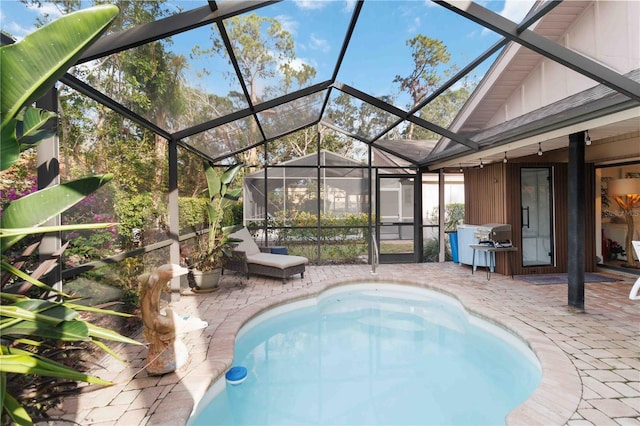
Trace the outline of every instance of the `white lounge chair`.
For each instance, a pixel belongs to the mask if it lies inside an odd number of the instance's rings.
[[[233,256],[227,260],[224,269],[231,270],[244,273],[248,276],[252,274],[281,278],[284,284],[287,278],[291,276],[299,273],[302,279],[304,277],[305,267],[308,262],[306,257],[290,255],[276,254],[271,253],[269,247],[259,247],[255,242],[252,236],[246,228],[242,228],[241,230],[229,235],[229,237],[242,240],[233,250]]]

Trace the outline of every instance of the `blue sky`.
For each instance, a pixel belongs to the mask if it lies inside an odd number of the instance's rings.
[[[496,35],[428,0],[366,0],[337,80],[376,96],[397,94],[397,85],[392,82],[396,75],[406,76],[412,68],[412,61],[406,41],[419,33],[443,41],[451,54],[451,63],[461,67],[477,56],[498,39]],[[313,66],[318,72],[317,81],[324,81],[331,77],[354,6],[354,0],[287,0],[272,6],[260,9],[257,13],[275,17],[295,38],[297,59]],[[31,31],[36,18],[41,10],[27,7],[16,0],[0,0],[0,25],[2,30],[20,38]],[[480,1],[483,6],[519,23],[533,4],[533,0]],[[204,0],[175,1],[171,3],[180,4],[185,10],[206,5]],[[187,49],[188,39],[174,37],[176,52]],[[59,16],[57,9],[49,3],[43,2],[45,10],[53,17]],[[490,65],[483,64],[480,74]],[[210,68],[216,70],[215,65],[211,64]]]

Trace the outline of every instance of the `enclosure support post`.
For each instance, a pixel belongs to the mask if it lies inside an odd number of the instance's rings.
[[[445,198],[445,194],[444,181],[445,177],[443,169],[440,169],[438,175],[438,203],[439,209],[438,220],[438,224],[439,258],[438,262],[445,262],[446,258],[445,253],[446,253],[445,216],[446,211]]]
[[[585,138],[584,132],[580,132],[569,135],[568,180],[568,285],[568,305],[580,310],[584,309],[585,249],[585,218],[584,214],[585,208]]]
[[[59,140],[57,134],[57,120],[51,120],[45,125],[54,132],[53,136],[43,141],[37,146],[37,174],[38,190],[42,189],[60,184],[59,153]],[[61,246],[61,234],[59,231],[44,234],[40,243],[39,252],[40,260],[44,261],[49,259],[53,256],[58,257],[56,266],[45,276],[41,278],[45,283],[57,290],[62,292],[62,266],[60,250]],[[58,113],[58,96],[56,88],[53,88],[35,103],[37,107],[56,113]],[[61,224],[61,215],[59,214],[42,225],[49,226],[57,226]]]
[[[264,176],[263,197],[264,201],[263,206],[263,221],[262,225],[263,233],[263,239],[262,243],[266,248],[268,245],[269,221],[268,206],[269,188],[268,181],[269,162],[265,160],[264,172]],[[287,195],[286,186],[284,176],[285,178],[286,169],[282,169],[283,171],[283,178],[282,183],[284,191],[283,202],[283,209],[286,213],[286,201]],[[264,144],[264,158],[269,160],[268,144]],[[247,226],[246,222],[244,225]],[[244,202],[246,203],[246,199]]]
[[[172,242],[169,249],[170,264],[180,264],[180,246],[179,237],[180,233],[179,226],[179,209],[178,202],[179,198],[178,187],[178,158],[177,141],[171,140],[168,144],[168,186],[169,192],[168,196],[169,212],[169,235]],[[176,301],[180,300],[180,276],[175,276],[171,278],[170,286],[171,288],[171,300]]]
[[[372,148],[369,144],[367,153],[368,157],[367,165],[368,179],[368,195],[367,199],[368,225],[367,231],[369,236],[368,255],[369,264],[374,261],[373,254],[372,239],[373,237],[377,238],[377,232],[374,232],[373,216],[374,214],[373,196],[374,186],[373,182],[372,155]],[[377,259],[374,260],[379,263],[379,248],[376,241],[376,245]]]
[[[322,199],[321,186],[324,186],[324,182],[321,180],[324,169],[321,169],[322,162],[321,139],[321,134],[318,130],[316,134],[317,146],[317,161],[316,159],[317,167],[317,172],[316,179],[317,177],[316,201],[317,215],[316,244],[317,264],[321,264],[322,246],[322,239],[321,220],[324,209],[324,200]],[[324,195],[326,196],[326,191]]]
[[[422,183],[423,179],[422,178],[423,174],[422,169],[419,168],[416,170],[414,190],[414,237],[415,257],[415,261],[420,263],[424,261],[423,252],[424,254],[423,244],[424,238],[423,217],[422,213],[423,209],[422,204],[423,206],[422,192],[423,194]]]

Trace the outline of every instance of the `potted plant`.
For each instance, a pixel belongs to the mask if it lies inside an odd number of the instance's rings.
[[[198,244],[191,256],[185,256],[189,269],[191,270],[189,280],[193,280],[192,285],[192,290],[198,292],[215,291],[218,287],[220,276],[226,257],[231,256],[234,242],[238,241],[229,237],[230,234],[238,230],[241,226],[233,226],[223,227],[222,223],[226,211],[232,207],[239,199],[243,189],[230,187],[237,173],[242,167],[241,163],[229,167],[220,175],[208,162],[204,161],[203,165],[208,187],[209,201],[207,205],[208,231],[206,237],[200,239]]]

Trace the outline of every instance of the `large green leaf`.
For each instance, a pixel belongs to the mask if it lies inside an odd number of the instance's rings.
[[[5,170],[14,164],[19,158],[19,153],[29,148],[35,147],[44,139],[55,135],[55,131],[51,128],[43,128],[44,124],[51,119],[57,117],[55,113],[37,108],[26,108],[23,113],[19,114],[18,118],[10,121],[7,126],[3,127],[1,145],[2,152],[1,163],[1,170]]]
[[[115,331],[97,326],[91,323],[86,323],[89,331],[89,335],[92,337],[114,341],[124,343],[138,345],[142,345],[142,343],[130,338],[123,336]]]
[[[51,287],[32,277],[25,272],[21,270],[16,268],[11,264],[2,260],[0,263],[1,267],[1,270],[11,274],[36,286],[43,290],[51,292],[64,297],[69,297],[69,295]],[[1,293],[3,298],[8,298],[12,295],[5,293]]]
[[[39,226],[72,206],[107,183],[113,178],[113,174],[105,174],[76,180],[40,190],[12,202],[5,209],[2,216],[2,228],[25,228]],[[13,236],[15,237],[0,238],[0,254],[20,240],[22,236]]]
[[[230,184],[233,180],[238,171],[242,168],[243,164],[239,163],[228,168],[223,174],[220,179],[222,183],[226,185]]]
[[[17,142],[16,131],[17,120],[15,119],[10,120],[6,126],[2,126],[0,137],[0,170],[4,170],[11,166],[19,159],[20,153],[20,144]]]
[[[18,305],[23,302],[20,302],[9,305],[4,305],[0,306],[0,316],[4,317],[0,326],[0,329],[4,332],[7,327],[22,320],[42,322],[52,326],[56,326],[64,321],[72,321],[77,318],[79,314],[75,311],[60,304],[56,304],[50,309],[43,311],[47,313],[41,313],[37,310],[26,309]],[[38,299],[29,299],[29,302],[36,301]],[[7,318],[12,318],[14,321],[7,321]]]
[[[125,312],[122,312],[111,310],[76,304],[69,302],[64,302],[64,305],[68,307],[77,311],[81,311],[97,313],[106,314],[125,317],[130,318],[135,316],[134,314],[130,314]]]
[[[206,161],[204,161],[203,164],[204,169],[208,187],[209,200],[212,201],[215,196],[220,193],[221,187],[221,182],[220,178],[218,174],[212,166]]]
[[[63,365],[28,352],[14,349],[3,351],[3,353],[0,357],[0,371],[5,372],[55,377],[103,385],[112,385],[113,383],[102,379],[79,372]]]
[[[44,226],[28,228],[12,228],[8,229],[4,228],[0,228],[0,237],[19,236],[34,235],[34,234],[54,232],[62,231],[81,230],[91,230],[107,228],[109,227],[118,225],[117,221],[110,223],[101,223],[79,224],[62,225],[52,226]]]
[[[23,320],[14,325],[2,328],[2,334],[6,336],[36,336],[44,339],[48,339],[58,341],[77,342],[90,340],[88,323],[79,320],[73,321],[67,321],[60,323],[56,326],[53,326],[48,323],[37,321],[31,321]]]
[[[90,44],[105,31],[118,12],[118,8],[113,5],[100,5],[68,14],[35,31],[16,43],[0,47],[0,68],[2,72],[0,78],[1,91],[0,98],[0,113],[2,117],[1,124],[3,128],[16,116],[22,107],[32,103],[45,94],[55,83],[77,60]]]
[[[22,123],[22,128],[16,133],[21,152],[28,148],[32,147],[42,140],[55,135],[55,130],[52,128],[42,128],[48,121],[57,117],[56,113],[38,108],[27,108],[24,113],[24,117]]]
[[[78,318],[79,316],[78,312],[68,307],[63,304],[40,299],[28,299],[22,301],[16,302],[13,306],[36,313],[38,313],[44,318],[42,319],[54,324],[64,321],[70,321]]]
[[[19,403],[15,398],[7,393],[5,392],[2,405],[6,413],[10,416],[13,423],[17,426],[30,426],[33,424],[31,418],[26,411]]]
[[[6,374],[1,372],[0,373],[0,414],[3,406],[4,407],[5,402],[5,398],[7,394],[7,381]],[[0,348],[0,355],[2,355],[2,352]]]

